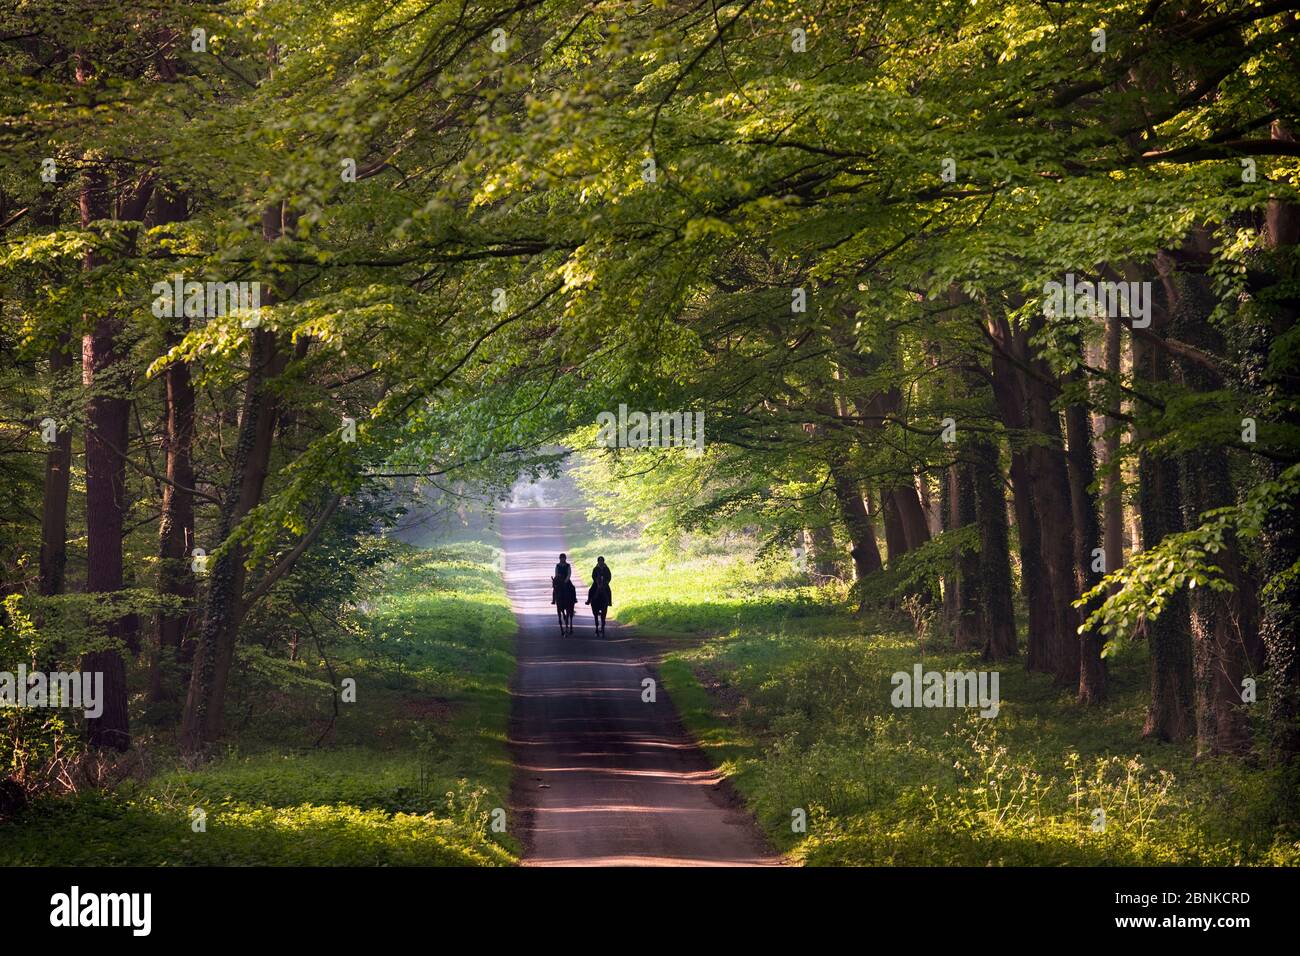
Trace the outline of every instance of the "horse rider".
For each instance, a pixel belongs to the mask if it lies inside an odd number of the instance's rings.
[[[591,577],[593,583],[589,593],[587,604],[591,604],[591,598],[597,588],[602,584],[608,586],[612,577],[612,573],[603,556],[599,556],[596,565],[592,570]]]
[[[566,553],[561,553],[553,575],[553,594],[551,603],[555,605],[557,589],[570,580],[571,578],[572,565],[568,562]]]

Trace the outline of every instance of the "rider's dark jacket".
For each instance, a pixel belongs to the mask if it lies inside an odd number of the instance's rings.
[[[571,581],[571,564],[564,562],[559,562],[555,567],[555,572],[553,582],[551,604],[557,604],[556,597],[560,590],[567,584],[569,592],[574,590]]]
[[[591,576],[593,582],[589,590],[587,599],[585,603],[591,605],[598,589],[602,583],[608,588],[612,575],[608,565],[598,563],[593,569]],[[612,604],[612,592],[608,597]]]

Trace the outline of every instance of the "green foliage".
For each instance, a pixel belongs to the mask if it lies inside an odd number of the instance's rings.
[[[949,574],[962,554],[979,551],[979,527],[972,524],[961,528],[941,533],[919,547],[890,560],[884,569],[859,582],[855,589],[868,606],[878,606],[888,599],[906,594],[924,594],[936,600],[940,597],[940,578],[945,572]]]
[[[341,704],[337,718],[332,717],[333,685],[314,647],[290,662],[257,644],[243,646],[233,695],[242,718],[238,744],[209,763],[190,766],[162,739],[144,746],[150,773],[129,775],[110,790],[40,798],[19,819],[0,826],[0,864],[123,865],[509,865],[519,852],[513,838],[489,831],[490,811],[508,805],[510,766],[506,743],[514,622],[487,544],[450,546],[438,555],[399,547],[394,561],[377,569],[386,586],[371,596],[373,607],[350,636],[335,637],[333,666],[338,677],[353,676],[359,685],[356,704]],[[33,762],[49,754],[34,751],[28,716],[25,759]],[[206,832],[191,829],[195,809],[206,813]]]
[[[1300,166],[1284,133],[1300,112],[1293,11],[1275,3],[949,2],[807,0],[796,11],[808,45],[796,49],[789,0],[722,5],[280,0],[205,5],[129,0],[112,4],[14,5],[0,55],[0,584],[6,594],[38,591],[43,416],[84,437],[87,410],[109,396],[128,402],[122,590],[85,597],[84,460],[72,460],[68,595],[36,603],[5,640],[19,650],[67,658],[106,644],[106,621],[203,606],[151,597],[162,481],[154,453],[166,417],[158,379],[182,362],[196,383],[196,541],[217,556],[241,546],[252,590],[335,508],[308,552],[244,620],[230,693],[242,743],[294,729],[298,747],[324,729],[361,744],[364,722],[332,721],[334,671],[353,669],[379,678],[388,703],[418,687],[495,729],[504,721],[508,612],[484,587],[484,553],[431,567],[375,541],[393,519],[392,498],[432,488],[498,495],[523,474],[553,473],[567,446],[591,452],[593,416],[618,406],[707,412],[705,453],[600,451],[587,458],[594,513],[670,547],[703,533],[745,553],[704,555],[649,580],[616,579],[619,615],[673,632],[836,627],[845,588],[816,588],[775,556],[806,532],[831,537],[825,560],[846,566],[838,477],[853,495],[932,481],[963,454],[939,438],[944,420],[1017,448],[1051,439],[1001,422],[982,384],[993,364],[990,319],[1029,335],[1035,376],[1081,375],[1060,397],[1104,413],[1125,396],[1125,458],[1222,453],[1234,467],[1234,500],[1188,532],[1163,538],[1080,600],[1116,650],[1184,586],[1223,588],[1215,556],[1285,513],[1297,476],[1249,488],[1247,457],[1290,466],[1296,459],[1296,247],[1272,248],[1263,213],[1300,200]],[[1040,315],[1043,282],[1098,269],[1153,276],[1156,257],[1193,250],[1175,269],[1207,278],[1206,324],[1246,359],[1152,332],[1178,373],[1154,383],[1137,371],[1109,377],[1087,364],[1088,316]],[[806,668],[769,660],[791,693],[760,683],[783,770],[829,781],[819,820],[856,798],[828,743],[840,731],[817,687],[863,677],[875,663],[838,644],[807,652]],[[264,283],[268,300],[257,332],[228,316],[155,317],[152,286],[170,276]],[[866,600],[929,591],[975,543],[965,528],[889,563],[859,590]],[[264,482],[233,529],[226,520],[241,485],[240,425],[253,410],[278,418]],[[991,744],[988,777],[1017,795],[1012,822],[1057,768],[1006,765]],[[86,384],[60,361],[98,324],[110,327],[114,356]],[[923,798],[914,788],[852,837],[878,851]],[[476,744],[399,728],[402,747],[448,750],[472,766]],[[406,583],[361,622],[350,607],[384,571]],[[1259,417],[1258,448],[1232,440],[1233,422]],[[1259,583],[1266,597],[1295,582],[1295,563]],[[954,800],[984,830],[995,803]],[[1161,858],[1145,829],[1123,852]],[[184,222],[165,222],[160,197],[184,200]],[[312,825],[370,827],[369,817],[344,814]],[[195,22],[208,31],[209,50],[186,44]],[[1063,817],[1059,846],[1083,851]],[[901,841],[900,857],[943,852]],[[340,439],[344,415],[356,422],[356,442]],[[37,175],[47,158],[60,170],[52,183]],[[1106,25],[1109,47],[1093,49],[1096,25]]]
[[[347,804],[323,805],[313,794],[312,801],[290,806],[225,801],[207,816],[207,832],[192,832],[189,805],[149,797],[137,798],[93,793],[35,808],[25,818],[27,830],[41,838],[16,840],[0,854],[8,865],[42,865],[54,862],[104,866],[215,865],[310,866],[497,866],[510,864],[513,855],[466,824],[463,812],[418,814],[361,808]]]
[[[648,632],[676,645],[661,669],[663,683],[691,732],[741,792],[775,844],[803,865],[1296,865],[1300,860],[1300,832],[1274,827],[1284,771],[1242,764],[1229,758],[1195,760],[1192,747],[1134,743],[1145,715],[1145,650],[1128,646],[1111,653],[1112,698],[1101,708],[1080,708],[1042,675],[1028,675],[1017,665],[1001,669],[1001,709],[992,721],[969,711],[892,708],[889,675],[918,661],[916,639],[893,616],[851,616],[842,610],[815,618],[787,617],[765,607],[761,593],[749,597],[753,610],[732,609],[746,626],[700,642],[713,627],[691,628],[670,597],[656,599],[638,584],[624,610]],[[988,667],[940,644],[923,651],[926,669],[944,670]],[[699,562],[687,559],[684,569],[701,577],[704,594],[715,587]],[[791,833],[791,810],[807,810],[807,834]],[[1105,812],[1105,830],[1093,829],[1098,808]],[[682,629],[660,633],[657,625],[668,620]],[[636,564],[633,553],[624,553],[623,565]]]
[[[1106,576],[1098,585],[1074,602],[1075,607],[1085,607],[1095,600],[1104,599],[1080,626],[1080,632],[1094,627],[1108,637],[1106,655],[1117,645],[1131,639],[1143,622],[1158,617],[1173,594],[1182,588],[1208,587],[1218,592],[1233,589],[1213,559],[1234,540],[1248,543],[1258,538],[1270,516],[1278,512],[1287,514],[1300,489],[1300,465],[1292,465],[1275,480],[1262,483],[1251,489],[1239,505],[1212,510],[1203,515],[1201,524],[1192,530],[1168,535],[1153,546],[1134,554],[1124,567]],[[1300,573],[1300,557],[1295,563],[1267,583],[1264,592],[1280,588]]]

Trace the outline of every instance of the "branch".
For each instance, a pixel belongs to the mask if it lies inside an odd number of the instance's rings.
[[[235,624],[236,627],[256,603],[269,592],[274,585],[290,570],[305,551],[319,536],[341,502],[341,495],[334,494],[312,528],[303,536],[295,547],[284,555],[280,559],[267,573],[255,589],[241,605]]]
[[[1142,154],[1141,161],[1147,163],[1176,161],[1185,163],[1204,160],[1229,158],[1235,155],[1260,156],[1300,156],[1300,143],[1268,139],[1239,139],[1212,144],[1196,144],[1168,150],[1150,151]]]

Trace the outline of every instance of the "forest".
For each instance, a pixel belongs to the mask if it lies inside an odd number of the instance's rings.
[[[0,0],[0,825],[0,862],[499,865],[547,856],[539,823],[560,791],[527,790],[525,663],[543,631],[520,616],[526,535],[548,541],[534,584],[566,546],[583,575],[600,553],[614,567],[612,611],[697,746],[752,818],[763,856],[805,864],[1300,864],[1300,253],[1300,4],[1290,0],[648,0]],[[556,858],[688,860],[689,849],[555,850]],[[953,674],[971,672],[986,711],[953,711]],[[524,488],[546,489],[541,510],[519,503]],[[555,536],[535,524],[559,504]]]

